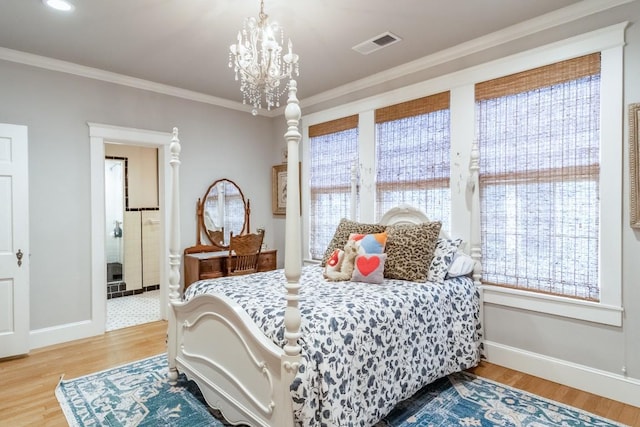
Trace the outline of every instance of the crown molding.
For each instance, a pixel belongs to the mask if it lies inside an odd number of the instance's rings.
[[[0,59],[8,61],[88,78],[130,87],[185,99],[235,110],[250,112],[250,108],[240,103],[217,97],[185,89],[128,76],[78,64],[6,48],[0,47]]]
[[[303,120],[307,126],[351,115],[355,112],[372,111],[378,108],[403,102],[441,92],[453,88],[493,79],[537,67],[596,52],[624,46],[624,32],[629,23],[625,21],[538,47],[506,56],[487,62],[397,88],[392,90],[361,98],[326,109],[304,115]]]
[[[334,99],[341,96],[362,90],[452,61],[485,50],[564,24],[625,4],[632,2],[636,0],[584,0],[572,5],[511,26],[421,58],[330,90],[301,100],[301,107],[307,107]]]
[[[311,106],[390,81],[494,47],[603,11],[631,2],[636,0],[584,0],[572,5],[511,26],[506,28],[407,63],[307,98],[299,102],[302,108]],[[250,113],[251,108],[241,103],[189,90],[73,63],[42,56],[0,47],[0,60],[4,60],[121,85],[230,109]],[[260,111],[260,116],[275,117],[284,114],[284,106],[270,111]]]

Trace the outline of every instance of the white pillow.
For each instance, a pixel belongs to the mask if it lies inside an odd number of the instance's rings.
[[[435,283],[441,283],[445,280],[446,276],[455,254],[458,250],[458,248],[462,243],[462,239],[452,239],[438,238],[428,272],[427,281]]]
[[[468,255],[462,252],[456,252],[450,265],[447,273],[447,277],[450,278],[467,275],[472,273],[474,268],[475,263],[473,259]]]

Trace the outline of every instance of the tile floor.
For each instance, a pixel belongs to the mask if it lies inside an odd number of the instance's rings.
[[[145,292],[141,294],[116,298],[107,299],[107,318],[106,331],[110,331],[136,325],[150,322],[160,320],[160,290],[154,290]]]

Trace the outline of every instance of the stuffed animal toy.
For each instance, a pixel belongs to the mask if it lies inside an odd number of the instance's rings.
[[[344,248],[344,254],[341,258],[341,263],[339,267],[334,270],[325,270],[324,275],[325,278],[330,281],[350,281],[353,273],[355,259],[358,254],[358,246],[357,242],[353,240],[349,240]]]

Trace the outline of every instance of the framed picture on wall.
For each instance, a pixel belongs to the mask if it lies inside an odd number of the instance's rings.
[[[272,166],[272,211],[274,215],[285,215],[286,211],[287,189],[287,164]]]
[[[282,164],[280,165],[276,165],[272,167],[272,211],[274,215],[286,215],[287,191],[287,164]],[[300,174],[300,167],[299,172]]]
[[[640,154],[639,150],[640,138],[640,103],[629,104],[629,132],[630,186],[630,223],[631,227],[640,229],[640,164]]]

